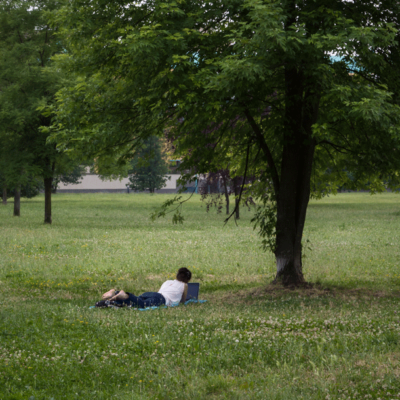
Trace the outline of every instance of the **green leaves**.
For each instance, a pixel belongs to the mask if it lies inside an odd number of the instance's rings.
[[[54,94],[59,88],[59,74],[53,70],[45,70],[51,63],[50,58],[62,49],[61,43],[55,40],[55,30],[49,27],[44,16],[44,12],[54,10],[58,2],[51,0],[39,0],[35,1],[24,1],[2,2],[0,6],[0,151],[0,157],[6,166],[2,170],[5,175],[10,186],[22,184],[33,176],[51,176],[51,165],[59,155],[53,145],[46,145],[47,130],[40,131],[40,126],[48,126],[50,122],[50,114],[46,112],[42,113],[54,99]]]
[[[155,211],[150,215],[150,219],[154,222],[157,218],[166,217],[167,214],[172,213],[172,224],[183,224],[184,218],[181,213],[182,205],[187,199],[182,201],[182,196],[176,196],[172,199],[166,200],[159,208],[159,209]],[[169,209],[174,206],[174,205],[178,205],[172,210]]]
[[[115,156],[127,159],[144,139],[168,133],[178,155],[183,158],[184,179],[190,180],[194,173],[205,173],[229,165],[242,173],[246,166],[250,175],[260,182],[259,194],[273,189],[277,198],[285,157],[291,160],[303,157],[312,143],[315,147],[309,166],[293,167],[300,180],[308,173],[306,180],[293,184],[292,194],[299,192],[310,183],[313,196],[320,197],[342,187],[380,189],[389,182],[394,187],[398,179],[395,173],[399,168],[398,109],[386,78],[386,87],[379,84],[386,69],[386,61],[398,46],[394,40],[398,27],[389,10],[398,10],[397,2],[385,0],[377,5],[375,1],[351,2],[321,0],[305,2],[268,0],[186,1],[151,1],[133,5],[127,0],[106,3],[87,0],[71,0],[51,17],[67,54],[56,57],[55,63],[68,77],[57,98],[57,107],[53,108],[52,139],[60,148],[95,157]],[[265,207],[255,221],[268,238],[273,236],[273,208]],[[289,157],[288,146],[297,147],[299,153]],[[173,221],[181,222],[179,211]],[[394,68],[387,76],[397,76]],[[249,147],[249,163],[245,161]],[[265,242],[271,249],[273,242]]]
[[[254,229],[259,228],[259,234],[262,239],[261,241],[262,247],[264,251],[268,251],[275,252],[276,248],[276,214],[277,210],[276,201],[271,201],[270,196],[266,196],[261,199],[263,204],[258,206],[254,215],[251,221],[253,223]]]

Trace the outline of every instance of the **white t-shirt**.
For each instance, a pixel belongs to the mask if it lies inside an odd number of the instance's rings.
[[[169,306],[177,304],[180,302],[185,288],[185,283],[181,282],[177,280],[169,280],[165,282],[164,282],[158,292],[159,293],[163,295],[166,301],[166,305]]]

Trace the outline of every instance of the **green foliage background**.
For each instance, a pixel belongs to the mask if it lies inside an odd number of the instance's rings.
[[[60,2],[53,0],[14,0],[0,2],[0,187],[7,187],[9,194],[13,194],[14,188],[22,184],[22,196],[33,197],[43,188],[43,178],[59,177],[69,175],[83,160],[73,160],[70,155],[57,150],[55,144],[46,142],[50,131],[42,128],[48,128],[52,122],[52,116],[42,112],[54,102],[56,93],[63,85],[64,75],[56,68],[52,69],[52,56],[65,50],[60,40],[55,37],[56,29],[50,27],[46,15],[60,6]]]
[[[149,191],[153,193],[157,190],[162,189],[168,179],[165,175],[169,172],[168,164],[163,153],[160,139],[156,136],[151,136],[144,141],[141,147],[136,150],[134,158],[130,161],[131,167],[129,171],[130,188],[135,191]]]

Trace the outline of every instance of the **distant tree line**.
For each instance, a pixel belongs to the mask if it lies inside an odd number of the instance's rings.
[[[59,5],[57,0],[15,0],[1,2],[0,7],[0,186],[2,194],[2,202],[5,206],[10,196],[14,197],[14,216],[20,216],[20,197],[33,197],[43,190],[45,198],[44,223],[52,224],[51,195],[56,189],[59,182],[77,183],[81,177],[83,170],[79,162],[72,158],[66,153],[58,150],[56,144],[48,142],[48,133],[41,128],[52,125],[52,117],[43,113],[43,108],[54,102],[56,93],[62,86],[63,74],[52,68],[52,57],[65,51],[60,41],[56,36],[56,29],[49,26],[45,13],[54,11]]]

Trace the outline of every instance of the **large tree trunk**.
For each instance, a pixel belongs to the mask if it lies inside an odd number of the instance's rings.
[[[305,77],[301,68],[301,63],[297,58],[288,56],[285,65],[285,91],[284,95],[285,107],[283,130],[283,151],[281,161],[281,173],[279,177],[276,163],[262,132],[248,109],[243,110],[268,163],[277,206],[276,237],[275,248],[277,271],[275,282],[281,282],[285,285],[301,285],[304,281],[302,266],[302,240],[307,208],[310,196],[310,184],[313,161],[316,142],[312,133],[312,126],[317,122],[321,89],[318,80],[318,71]],[[289,0],[286,4],[289,16],[285,24],[288,30],[296,23],[297,5],[296,0]]]
[[[13,215],[19,217],[20,215],[20,194],[21,194],[20,190],[20,186],[19,186],[15,188],[14,197],[14,206]]]
[[[312,136],[312,125],[316,122],[319,98],[311,91],[304,90],[302,73],[294,69],[285,71],[286,87],[285,141],[282,159],[280,185],[277,198],[276,248],[275,252],[277,269],[276,282],[281,282],[285,285],[296,285],[304,283],[302,267],[302,239],[306,215],[310,194],[310,183],[314,153],[316,143]]]
[[[7,187],[5,187],[7,186],[3,187],[2,198],[2,203],[3,205],[7,205]]]
[[[284,285],[299,284],[304,282],[302,267],[302,239],[306,215],[310,194],[310,181],[314,149],[315,145],[311,144],[297,148],[293,145],[285,146],[282,168],[281,183],[277,201],[276,248],[275,252],[277,269],[276,281],[281,281]]]
[[[229,194],[227,186],[226,179],[223,175],[222,177],[223,185],[224,189],[224,191],[226,202],[226,214],[229,215],[229,205],[230,207],[229,200]]]
[[[51,224],[52,222],[52,210],[51,203],[52,189],[52,185],[53,177],[46,177],[48,178],[44,178],[44,182],[45,200],[45,208],[44,223],[47,224]]]

